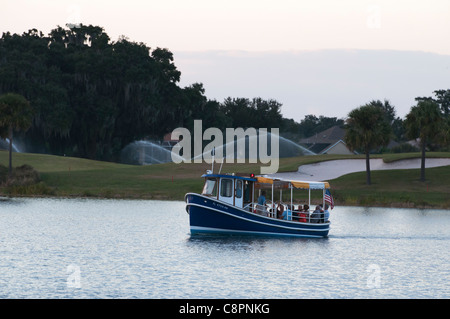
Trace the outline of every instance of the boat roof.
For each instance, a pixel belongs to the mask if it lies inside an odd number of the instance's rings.
[[[324,182],[306,181],[291,179],[273,178],[266,175],[264,176],[257,176],[256,178],[258,183],[265,184],[273,185],[279,188],[288,188],[290,183],[294,188],[303,189],[329,189],[330,187],[329,182]]]
[[[258,180],[255,178],[248,177],[236,175],[224,174],[205,174],[200,177],[213,178],[229,178],[245,180],[249,181],[253,181],[254,182]]]
[[[251,181],[259,183],[261,187],[274,185],[274,187],[281,188],[289,188],[289,185],[291,185],[295,188],[302,189],[329,189],[330,187],[329,183],[327,182],[304,181],[292,179],[274,178],[266,175],[262,176],[255,176],[254,178],[237,175],[223,174],[205,174],[200,177],[211,178],[230,178]]]

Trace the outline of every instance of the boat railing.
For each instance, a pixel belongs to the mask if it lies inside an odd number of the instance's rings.
[[[314,215],[312,210],[305,211],[291,210],[289,208],[285,208],[285,215],[287,217],[282,219],[284,220],[295,221],[299,222],[312,223],[326,223],[329,222],[325,220],[325,216],[323,212]],[[244,208],[244,209],[252,211],[257,214],[268,217],[277,218],[276,208],[274,209],[271,208],[272,205],[262,205],[255,203],[248,203]]]
[[[269,212],[266,205],[261,205],[256,203],[254,206],[254,212],[260,215],[267,216]]]

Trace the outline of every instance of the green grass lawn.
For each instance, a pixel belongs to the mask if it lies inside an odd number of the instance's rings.
[[[13,153],[13,166],[30,165],[39,172],[41,179],[39,185],[23,187],[0,186],[0,194],[14,196],[43,196],[92,197],[150,199],[183,200],[185,192],[199,192],[204,181],[199,177],[210,168],[210,164],[176,164],[172,163],[143,166],[136,166],[68,157],[37,154]],[[349,174],[331,181],[333,195],[337,204],[376,206],[435,207],[450,208],[450,166],[426,169],[427,182],[419,182],[419,170],[372,171],[372,186],[365,185],[365,172]],[[360,155],[320,155],[280,159],[280,172],[296,171],[298,166],[322,161],[355,158],[365,158]],[[222,169],[223,173],[240,172],[260,174],[259,164],[225,164]],[[419,153],[375,155],[370,158],[382,158],[386,161],[393,161],[407,158],[420,157]],[[0,165],[8,166],[8,152],[0,150]],[[426,157],[450,157],[450,153],[428,153]],[[7,178],[3,169],[3,179]],[[218,170],[218,164],[214,170]]]
[[[345,175],[330,181],[334,198],[338,203],[346,205],[377,206],[416,207],[450,208],[450,166],[446,166],[426,169],[426,182],[419,182],[420,169],[371,171],[372,185],[366,185],[365,180],[365,172],[359,172]]]

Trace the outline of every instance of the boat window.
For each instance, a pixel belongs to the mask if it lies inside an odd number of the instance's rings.
[[[244,201],[246,202],[250,202],[251,200],[252,184],[250,182],[246,181],[244,183]]]
[[[242,191],[243,181],[241,180],[236,180],[236,198],[242,198]]]
[[[220,196],[225,197],[232,197],[233,189],[233,180],[231,179],[221,179],[221,185],[220,192]]]
[[[216,191],[217,193],[216,186],[216,179],[207,179],[203,188],[202,194],[205,195],[209,195],[216,196]]]

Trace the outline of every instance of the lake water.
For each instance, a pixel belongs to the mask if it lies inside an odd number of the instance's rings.
[[[214,236],[193,236],[189,234],[188,218],[183,202],[74,199],[9,199],[0,201],[0,298],[326,298],[450,298],[450,210],[389,209],[383,208],[337,207],[331,211],[331,231],[327,239],[300,239]]]

